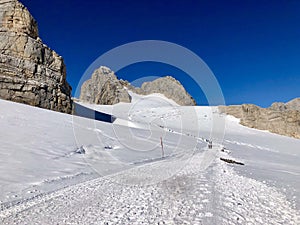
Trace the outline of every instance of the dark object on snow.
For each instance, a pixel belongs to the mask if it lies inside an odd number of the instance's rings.
[[[75,153],[80,154],[85,154],[86,152],[86,151],[82,145],[81,147],[76,150]]]
[[[246,165],[244,163],[238,162],[230,159],[220,158],[220,160],[227,162],[226,163],[235,164],[242,165]]]
[[[212,146],[212,141],[208,141],[208,149],[212,149],[213,145]]]
[[[162,137],[160,137],[160,141],[162,152],[162,158],[164,158],[164,148],[163,141]]]
[[[86,118],[100,121],[109,123],[113,123],[116,119],[114,116],[104,113],[93,110],[76,103],[74,103],[74,111],[73,113],[74,115]]]
[[[104,147],[104,148],[108,150],[113,149],[113,147],[109,145]]]
[[[222,152],[229,154],[232,153],[224,147],[221,149],[221,153]]]

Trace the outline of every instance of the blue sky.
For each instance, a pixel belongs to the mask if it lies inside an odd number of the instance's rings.
[[[177,1],[155,0],[148,1],[142,0],[137,1],[121,0],[63,0],[42,1],[34,0],[20,0],[28,8],[38,22],[41,39],[48,45],[64,57],[67,68],[67,79],[75,91],[81,77],[90,64],[101,55],[107,51],[118,46],[129,42],[141,40],[162,40],[176,43],[190,49],[203,59],[211,69],[220,83],[227,104],[253,103],[265,107],[269,106],[274,101],[288,101],[293,98],[300,96],[300,1],[295,0],[249,1],[199,1],[193,0]],[[140,63],[123,69],[117,73],[118,77],[131,81],[144,76],[155,76],[172,75],[180,81],[200,105],[207,103],[204,95],[197,85],[181,71],[173,67],[156,63]]]

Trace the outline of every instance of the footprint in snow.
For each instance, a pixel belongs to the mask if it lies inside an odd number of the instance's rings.
[[[207,217],[213,217],[213,214],[210,212],[206,212],[204,216]]]

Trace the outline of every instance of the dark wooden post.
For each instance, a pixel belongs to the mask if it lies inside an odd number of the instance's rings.
[[[164,150],[162,137],[160,137],[161,146],[162,150],[162,158],[164,158]]]

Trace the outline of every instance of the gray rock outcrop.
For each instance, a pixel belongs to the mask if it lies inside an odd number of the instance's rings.
[[[162,94],[168,98],[173,100],[178,104],[184,106],[195,106],[196,104],[195,100],[192,97],[185,89],[179,81],[174,78],[170,76],[165,76],[167,77],[162,77],[150,82],[146,82],[142,84],[141,88],[135,88],[134,91],[139,94],[146,95],[152,94],[154,93],[158,93]]]
[[[106,67],[102,66],[92,74],[92,78],[84,82],[81,88],[80,100],[91,103],[97,104],[108,105],[112,105],[121,102],[130,102],[131,98],[127,91],[122,84],[118,79],[114,72]]]
[[[300,111],[300,98],[296,98],[292,100],[285,104],[286,108],[290,110],[296,110]]]
[[[44,45],[39,37],[37,23],[27,9],[18,0],[0,0],[0,91],[0,98],[13,101],[27,104],[66,113],[72,113],[71,87],[66,80],[66,68],[62,57],[45,45]]]
[[[252,128],[263,130],[268,130],[271,132],[296,138],[300,138],[300,111],[299,98],[291,101],[287,103],[273,103],[271,107],[267,108],[262,108],[258,106],[250,104],[245,104],[237,106],[220,106],[219,109],[222,112],[236,117],[241,119],[239,124]]]
[[[162,77],[150,82],[146,82],[142,84],[141,88],[135,87],[131,85],[128,81],[118,80],[117,76],[109,68],[102,66],[94,72],[91,78],[85,82],[83,84],[81,88],[80,100],[85,101],[90,103],[101,104],[109,104],[107,105],[115,104],[121,102],[131,102],[131,98],[128,92],[128,90],[141,95],[147,95],[155,93],[159,93],[164,95],[168,98],[174,100],[178,105],[192,106],[197,105],[195,101],[186,91],[179,81],[170,76]]]

